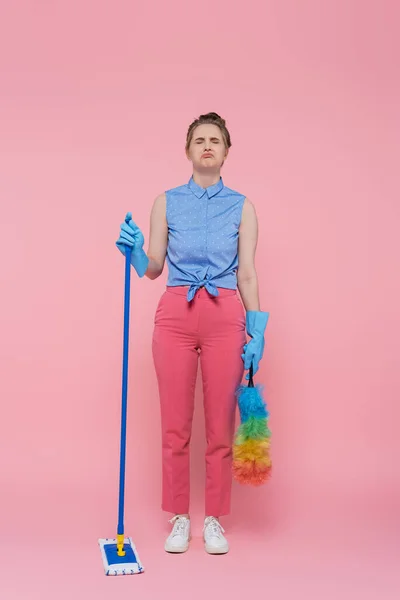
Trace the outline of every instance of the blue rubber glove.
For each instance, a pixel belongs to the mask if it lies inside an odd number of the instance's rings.
[[[131,249],[131,264],[135,269],[139,277],[143,277],[146,272],[148,266],[149,260],[143,249],[144,237],[140,229],[132,220],[132,215],[129,211],[125,218],[125,222],[120,227],[120,236],[116,243],[118,248],[125,257],[126,248],[128,245]]]
[[[246,370],[250,369],[251,364],[253,364],[253,375],[259,370],[259,363],[263,355],[265,343],[264,335],[269,316],[269,312],[257,311],[246,311],[246,328],[248,335],[252,338],[243,348],[244,352],[241,356],[244,362],[244,369]],[[249,372],[244,378],[249,381]]]

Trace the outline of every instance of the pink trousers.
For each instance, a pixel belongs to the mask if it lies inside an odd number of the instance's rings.
[[[155,314],[152,347],[154,363],[158,382],[161,411],[162,439],[162,509],[169,512],[180,514],[189,512],[190,492],[190,464],[189,449],[194,409],[195,387],[199,357],[201,362],[206,432],[206,457],[205,514],[218,517],[230,513],[232,474],[232,445],[235,425],[236,389],[243,377],[244,367],[241,355],[246,341],[244,308],[236,290],[219,288],[219,296],[214,297],[201,287],[190,304],[186,298],[188,287],[167,287],[160,300]]]

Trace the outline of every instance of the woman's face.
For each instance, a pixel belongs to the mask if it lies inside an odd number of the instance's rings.
[[[192,161],[193,167],[197,170],[220,169],[228,154],[228,150],[225,145],[220,128],[216,125],[212,124],[203,124],[198,126],[194,129],[191,142],[187,152],[188,159]]]

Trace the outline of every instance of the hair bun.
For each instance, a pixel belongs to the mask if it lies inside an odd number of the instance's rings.
[[[221,118],[221,116],[215,112],[210,112],[206,114],[200,116],[200,119],[208,119],[212,120],[217,121],[222,124],[225,125],[225,120]]]

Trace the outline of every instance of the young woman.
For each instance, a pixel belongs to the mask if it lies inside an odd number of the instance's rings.
[[[148,251],[143,250],[144,236],[128,212],[127,221],[121,225],[117,246],[124,255],[126,246],[132,248],[131,263],[139,277],[146,276],[153,280],[162,274],[166,258],[169,270],[166,290],[161,297],[155,314],[152,350],[160,397],[162,433],[162,510],[173,513],[171,533],[164,544],[167,552],[183,552],[188,549],[190,537],[189,496],[189,451],[198,361],[200,356],[203,387],[207,449],[206,454],[205,517],[203,533],[206,551],[212,554],[226,553],[230,549],[218,518],[230,512],[232,449],[235,423],[236,389],[251,364],[255,374],[264,351],[264,334],[269,314],[260,310],[257,275],[254,262],[258,232],[257,218],[253,205],[246,197],[224,185],[220,172],[231,146],[231,139],[224,120],[215,113],[208,113],[195,120],[188,129],[185,152],[194,169],[188,183],[169,190],[157,197],[152,207]],[[246,344],[246,330],[251,339]]]

